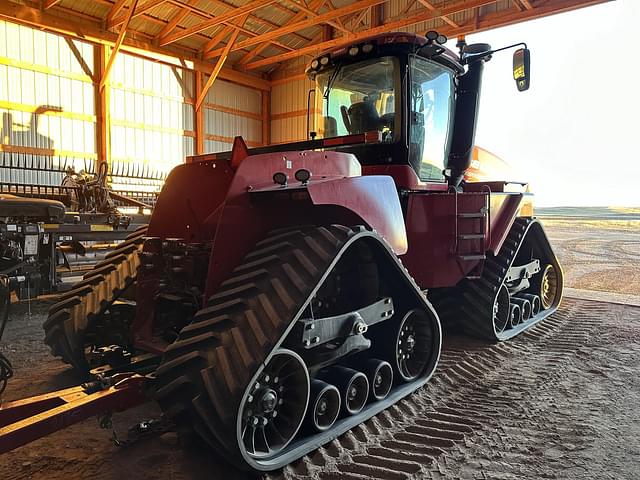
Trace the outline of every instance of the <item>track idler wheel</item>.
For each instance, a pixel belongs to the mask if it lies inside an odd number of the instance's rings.
[[[324,373],[323,377],[325,380],[330,381],[336,386],[340,393],[342,405],[341,409],[342,415],[355,415],[361,411],[367,401],[369,390],[369,383],[367,377],[364,373],[342,366],[333,366]]]
[[[393,357],[391,362],[398,379],[407,382],[412,381],[419,377],[424,371],[428,364],[432,355],[433,343],[433,337],[432,322],[427,313],[419,309],[414,309],[407,312],[398,326],[394,339],[395,345]]]
[[[335,386],[320,380],[314,379],[311,383],[311,391],[309,407],[307,413],[307,425],[313,430],[320,432],[328,430],[335,422],[340,412],[341,402],[341,396],[339,391]]]
[[[531,316],[537,316],[540,311],[541,304],[539,295],[530,294],[522,293],[517,295],[519,298],[523,298],[529,301],[531,305]]]
[[[550,264],[545,266],[540,278],[540,289],[539,293],[541,302],[541,308],[544,310],[548,309],[552,306],[557,294],[559,284],[558,279],[558,275],[554,266]]]
[[[243,445],[248,455],[255,458],[267,458],[275,455],[287,446],[297,433],[305,417],[310,394],[310,382],[306,365],[300,356],[291,350],[279,349],[273,355],[267,365],[253,384],[246,391],[239,408],[241,423],[239,444]]]
[[[520,307],[517,303],[511,303],[510,306],[510,325],[512,328],[515,327],[521,323],[522,323],[522,311]]]
[[[510,323],[510,298],[508,290],[506,286],[502,285],[496,297],[493,308],[493,324],[496,333],[502,333]]]
[[[516,304],[520,307],[521,313],[522,321],[527,321],[532,315],[532,308],[531,304],[528,299],[516,297],[512,297],[511,301]]]

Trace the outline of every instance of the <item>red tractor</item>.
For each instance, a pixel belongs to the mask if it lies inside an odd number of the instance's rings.
[[[192,157],[172,171],[158,200],[148,229],[136,232],[51,308],[45,327],[47,345],[82,374],[152,373],[155,400],[175,423],[198,433],[213,449],[240,468],[265,471],[279,468],[352,428],[419,388],[430,378],[438,362],[441,345],[441,324],[490,341],[506,340],[534,326],[557,309],[562,295],[562,272],[540,223],[533,217],[532,196],[525,183],[462,180],[471,162],[483,66],[495,51],[485,44],[461,45],[460,56],[444,47],[444,37],[430,31],[426,37],[403,33],[386,34],[326,53],[313,61],[307,71],[322,93],[322,138],[248,150],[238,137],[231,152]],[[514,73],[519,91],[528,89],[529,51],[524,47],[514,54]]]

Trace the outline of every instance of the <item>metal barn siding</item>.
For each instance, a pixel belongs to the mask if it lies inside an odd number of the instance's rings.
[[[303,140],[307,137],[306,127],[308,94],[310,90],[315,90],[315,83],[308,79],[303,73],[306,62],[300,59],[290,63],[285,71],[279,72],[278,77],[273,80],[271,98],[271,138],[273,143]],[[313,104],[321,105],[321,101],[316,93],[311,101],[313,110]],[[310,121],[310,128],[314,130],[314,123],[313,112],[311,112]]]
[[[217,79],[206,95],[203,105],[205,142],[205,151],[210,153],[220,151],[230,150],[234,136],[242,136],[249,147],[262,145],[262,99],[260,91]],[[209,78],[205,77],[204,82]]]
[[[59,184],[64,174],[36,171],[41,168],[73,166],[77,169],[91,168],[96,157],[95,134],[94,89],[92,77],[93,59],[93,47],[89,44],[4,21],[0,21],[0,113],[2,120],[0,127],[1,152],[0,163],[0,182]]]
[[[123,169],[142,168],[150,172],[168,173],[173,167],[183,162],[185,157],[194,153],[193,72],[163,64],[120,52],[116,58],[109,81],[111,92],[110,102],[111,122],[111,160],[114,169]]]

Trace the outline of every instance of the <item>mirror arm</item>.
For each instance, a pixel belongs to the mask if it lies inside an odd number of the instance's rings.
[[[481,53],[468,55],[463,58],[462,61],[463,64],[467,64],[472,61],[484,58],[492,55],[495,53],[505,50],[520,46],[522,46],[526,49],[528,48],[526,42],[522,42],[511,45]]]

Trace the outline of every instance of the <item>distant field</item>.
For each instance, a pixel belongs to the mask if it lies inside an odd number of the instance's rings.
[[[548,207],[544,208],[536,208],[535,212],[537,216],[546,217],[558,217],[571,218],[590,219],[613,220],[621,220],[625,221],[632,220],[640,220],[640,207]]]

